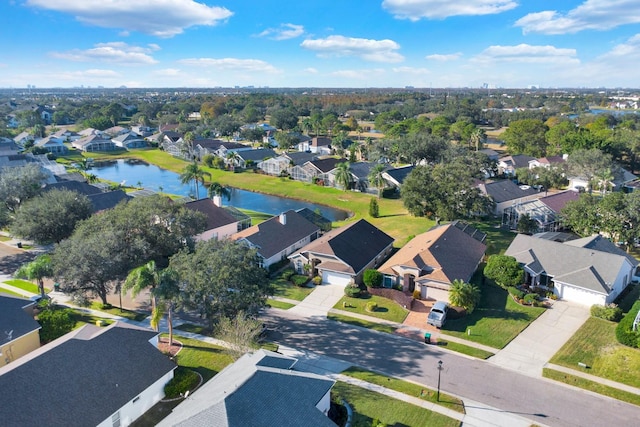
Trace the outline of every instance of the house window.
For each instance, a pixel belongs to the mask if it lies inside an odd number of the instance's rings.
[[[112,426],[115,427],[120,427],[121,425],[120,417],[120,413],[119,411],[112,415]]]
[[[383,283],[383,287],[388,288],[392,288],[394,284],[394,278],[389,276],[384,276]]]

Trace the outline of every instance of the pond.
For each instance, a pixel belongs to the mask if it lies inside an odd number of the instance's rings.
[[[178,173],[163,169],[151,164],[135,160],[121,160],[106,162],[96,162],[90,172],[102,179],[130,186],[137,186],[154,191],[178,195],[195,197],[195,188],[193,184],[181,184]],[[338,209],[299,200],[269,195],[233,188],[230,200],[223,200],[224,204],[238,208],[245,209],[277,215],[286,210],[308,208],[314,211],[318,209],[323,216],[332,221],[339,221],[348,217],[348,212]],[[200,199],[207,196],[207,189],[198,183]]]

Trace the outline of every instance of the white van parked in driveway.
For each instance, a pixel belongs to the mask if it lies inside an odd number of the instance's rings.
[[[438,301],[432,307],[427,319],[427,323],[436,327],[440,328],[445,324],[448,309],[448,305],[446,302]]]

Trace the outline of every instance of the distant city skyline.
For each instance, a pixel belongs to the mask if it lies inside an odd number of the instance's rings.
[[[0,58],[0,88],[104,87],[113,88],[301,87],[354,88],[414,87],[419,88],[640,88],[640,3],[636,0],[536,0],[350,0],[345,2],[309,0],[292,4],[274,0],[206,0],[198,2],[191,0],[10,0],[1,4],[3,52]]]

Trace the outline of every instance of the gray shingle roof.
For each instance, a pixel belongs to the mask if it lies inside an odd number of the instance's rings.
[[[543,271],[554,279],[579,287],[606,294],[611,293],[611,286],[615,281],[620,271],[627,262],[628,258],[621,250],[609,252],[598,249],[597,244],[590,248],[583,238],[562,243],[530,236],[518,234],[504,254],[517,258],[518,262],[530,267],[535,271]],[[602,247],[609,246],[603,242],[599,242]],[[639,265],[635,259],[630,265]],[[599,240],[596,236],[595,240]]]
[[[416,166],[410,165],[408,166],[404,166],[399,168],[389,169],[384,172],[389,175],[394,180],[401,185],[406,177],[411,173]]]
[[[175,368],[174,364],[148,341],[158,334],[153,331],[119,323],[104,328],[88,325],[35,351],[0,369],[0,389],[5,391],[0,409],[0,419],[3,426],[95,426],[102,422],[162,377]]]
[[[239,222],[236,218],[231,215],[228,211],[221,207],[216,206],[213,200],[206,198],[195,201],[188,202],[184,204],[185,207],[191,210],[203,213],[206,217],[206,222],[207,230],[210,230],[224,226],[229,224]]]
[[[0,295],[0,345],[3,345],[36,330],[40,329],[39,323],[30,315],[25,311],[25,307],[35,304],[31,301],[26,299],[9,296]]]
[[[61,181],[63,182],[58,182],[47,185],[44,189],[45,192],[52,189],[67,190],[72,191],[89,196],[89,195],[98,194],[102,192],[98,187],[92,185],[85,182],[73,181]]]
[[[314,374],[264,366],[263,362],[265,358],[273,359],[285,357],[275,353],[259,350],[253,354],[247,354],[221,372],[173,410],[171,414],[161,422],[158,426],[227,427],[264,427],[281,426],[285,427],[310,426],[336,426],[316,406],[325,394],[330,391],[334,383],[331,379]],[[291,363],[291,358],[286,358],[287,363]]]
[[[112,209],[118,204],[123,201],[129,201],[132,197],[128,195],[125,191],[121,190],[116,190],[107,192],[94,194],[88,196],[93,208],[93,214],[107,209]]]
[[[280,223],[280,216],[275,216],[268,220],[260,224],[253,226],[233,235],[233,238],[237,240],[243,238],[259,248],[258,251],[260,255],[267,259],[284,250],[299,241],[319,231],[319,227],[309,221],[293,210],[282,213],[286,218],[286,224]]]
[[[511,200],[515,200],[521,198],[530,196],[538,193],[538,191],[530,187],[526,188],[522,188],[510,180],[500,180],[492,182],[482,183],[479,186],[482,191],[493,199],[496,203],[500,203]]]
[[[276,157],[277,155],[274,150],[268,149],[252,149],[254,150],[238,151],[237,153],[240,157],[246,161],[251,160],[255,162],[263,160],[267,158]]]

